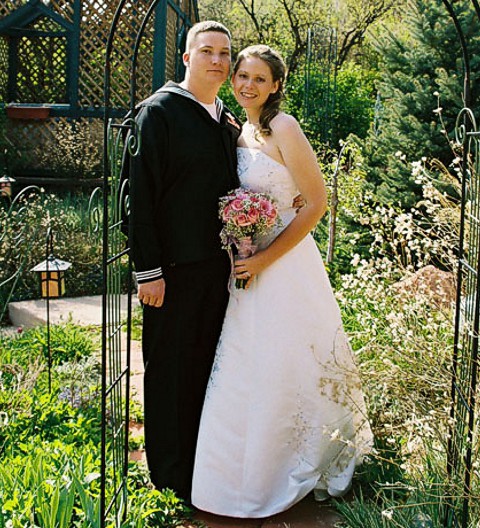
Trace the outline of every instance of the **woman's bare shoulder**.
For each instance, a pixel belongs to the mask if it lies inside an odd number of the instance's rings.
[[[301,129],[299,124],[295,117],[289,114],[283,113],[285,112],[281,112],[275,116],[270,123],[270,126],[274,134],[283,135],[288,134],[286,135],[294,134],[298,133]]]

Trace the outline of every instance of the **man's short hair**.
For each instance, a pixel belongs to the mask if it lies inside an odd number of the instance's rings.
[[[216,21],[210,20],[199,22],[190,27],[192,28],[187,32],[186,48],[187,53],[190,48],[191,44],[198,34],[205,32],[219,32],[224,34],[228,36],[228,37],[231,42],[231,34],[227,27],[220,23]]]

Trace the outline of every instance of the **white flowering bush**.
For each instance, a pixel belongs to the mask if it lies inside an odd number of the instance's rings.
[[[360,483],[370,483],[355,500],[340,507],[349,527],[370,528],[393,526],[439,526],[443,521],[447,463],[446,458],[450,406],[451,366],[453,348],[455,276],[460,219],[459,186],[455,173],[458,158],[449,169],[423,159],[410,165],[412,174],[423,191],[423,199],[409,211],[383,206],[362,207],[357,210],[357,222],[369,229],[371,243],[367,253],[355,250],[355,233],[352,237],[351,271],[337,280],[337,298],[342,310],[345,325],[358,357],[368,401],[369,415],[376,440],[376,451],[359,476]],[[413,288],[414,282],[425,271],[446,280],[445,288],[437,287],[433,281],[424,288]]]

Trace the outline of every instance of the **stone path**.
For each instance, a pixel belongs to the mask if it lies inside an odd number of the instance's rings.
[[[202,521],[210,528],[334,528],[341,518],[330,506],[318,503],[313,499],[313,495],[309,495],[308,497],[287,511],[272,517],[265,519],[248,519],[242,520],[216,516],[203,512],[199,512],[195,517],[196,520]]]
[[[184,528],[196,528],[201,525],[210,528],[334,528],[342,518],[332,508],[327,505],[315,502],[312,495],[310,495],[288,511],[266,519],[235,519],[213,515],[205,512],[197,512],[192,523]],[[66,298],[50,300],[50,320],[52,324],[70,321],[81,325],[101,325],[101,296],[78,298]],[[9,303],[9,315],[13,326],[27,328],[46,323],[46,305],[44,300]],[[131,384],[133,397],[143,403],[143,363],[140,343],[132,340],[131,347]],[[144,460],[144,453],[140,451],[132,454],[132,458],[139,460]],[[132,425],[131,430],[134,435],[143,434],[143,429]],[[122,307],[126,318],[126,295],[122,299]],[[126,346],[121,346],[124,351]],[[199,520],[199,525],[194,522]]]

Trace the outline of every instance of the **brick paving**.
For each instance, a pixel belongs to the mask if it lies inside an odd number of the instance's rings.
[[[309,495],[308,497],[287,511],[265,519],[235,519],[217,516],[203,512],[197,512],[194,520],[203,521],[208,528],[334,528],[341,518],[335,510],[327,504],[318,503],[313,499],[313,495]],[[195,524],[190,527],[195,527]]]

